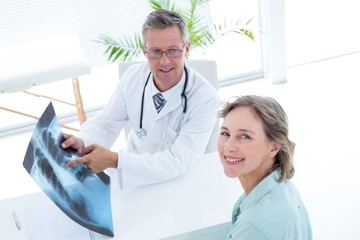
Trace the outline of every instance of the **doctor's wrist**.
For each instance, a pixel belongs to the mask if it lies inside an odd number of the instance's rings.
[[[112,160],[111,163],[112,161],[112,166],[111,167],[116,169],[118,166],[118,153],[117,152],[113,152],[112,156]]]

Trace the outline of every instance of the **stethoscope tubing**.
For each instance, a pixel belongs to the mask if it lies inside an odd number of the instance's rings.
[[[148,76],[143,89],[141,105],[140,120],[140,125],[139,123],[140,131],[142,131],[143,116],[144,110],[144,103],[145,93],[146,87],[149,81],[151,75],[151,71]],[[181,94],[181,95],[184,99],[185,105],[184,103],[183,114],[185,114],[187,110],[187,98],[185,94],[186,89],[187,87],[188,79],[188,75],[186,67],[184,67],[185,75],[185,81],[182,93]]]

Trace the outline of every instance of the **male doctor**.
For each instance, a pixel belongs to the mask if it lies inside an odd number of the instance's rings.
[[[114,168],[118,170],[119,184],[122,189],[156,183],[173,179],[184,174],[195,165],[205,152],[208,143],[216,120],[216,115],[220,102],[217,90],[197,72],[187,65],[185,58],[190,49],[187,26],[183,19],[177,13],[162,9],[151,12],[142,28],[143,51],[148,63],[135,64],[127,70],[121,78],[116,89],[102,111],[84,123],[77,137],[69,134],[64,134],[65,140],[62,144],[63,148],[72,147],[84,155],[68,163],[69,167],[82,163],[95,173],[100,172],[108,168]],[[127,139],[127,148],[116,152],[109,150],[123,128],[129,121],[132,129]]]

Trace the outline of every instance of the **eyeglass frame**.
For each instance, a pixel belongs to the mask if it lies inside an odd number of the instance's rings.
[[[182,52],[184,51],[185,45],[186,44],[184,44],[181,49],[168,49],[164,51],[158,50],[159,49],[155,50],[150,50],[144,51],[150,59],[161,59],[163,55],[164,52],[166,56],[166,57],[171,58],[176,58],[180,57]],[[151,54],[149,56],[149,52],[154,52],[159,53],[161,54],[157,57],[154,57],[150,56]],[[179,53],[179,55],[175,56],[169,56],[169,51],[175,51]]]

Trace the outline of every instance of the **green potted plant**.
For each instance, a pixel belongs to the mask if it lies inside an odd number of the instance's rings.
[[[250,29],[249,25],[252,20],[252,18],[244,23],[240,19],[231,21],[229,22],[225,20],[221,23],[213,24],[208,17],[199,14],[198,7],[208,2],[210,0],[189,0],[190,6],[188,9],[179,8],[170,0],[149,0],[152,9],[169,9],[178,12],[184,19],[187,24],[189,32],[189,37],[191,45],[191,49],[197,51],[204,51],[218,39],[223,36],[230,33],[235,33],[246,37],[254,41],[254,34]],[[108,61],[114,62],[118,60],[125,62],[126,61],[131,61],[137,58],[142,52],[141,48],[142,46],[142,37],[140,33],[135,33],[134,36],[129,36],[119,39],[115,39],[106,35],[101,35],[97,41],[98,42],[106,46],[104,54],[108,56]]]

